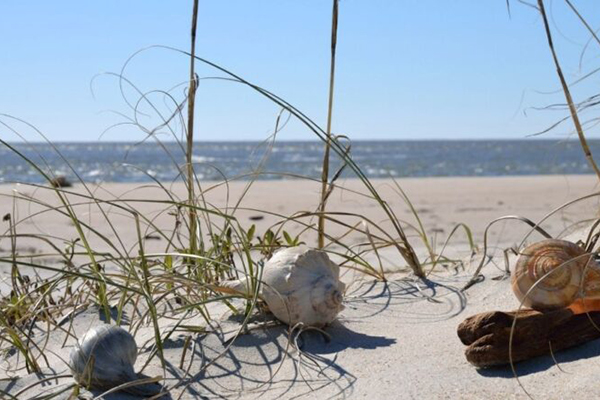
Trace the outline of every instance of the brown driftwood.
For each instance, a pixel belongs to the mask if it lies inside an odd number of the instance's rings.
[[[532,310],[525,310],[509,312],[493,311],[472,316],[463,321],[458,327],[458,335],[463,344],[468,346],[465,352],[467,360],[474,365],[482,368],[507,364],[529,359],[539,356],[553,353],[600,338],[600,312],[594,312],[579,314],[574,314],[571,309],[563,309],[544,313]],[[511,329],[516,316],[517,320],[513,334],[511,351],[509,356],[509,342]]]
[[[50,184],[52,187],[59,188],[71,187],[72,183],[64,176],[58,176],[50,180]]]

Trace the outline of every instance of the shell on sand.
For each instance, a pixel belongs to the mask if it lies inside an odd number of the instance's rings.
[[[301,323],[308,326],[320,327],[331,323],[344,308],[342,304],[345,284],[339,280],[339,266],[330,260],[326,252],[301,246],[279,250],[265,263],[261,280],[261,296],[265,301],[270,311],[280,320],[292,326]],[[249,284],[246,278],[241,280],[226,282],[225,286],[241,291],[248,291]]]
[[[574,243],[568,241],[555,239],[549,239],[532,244],[522,251],[512,274],[512,289],[516,296],[526,306],[540,311],[567,307],[578,299],[585,298],[600,298],[600,265],[581,247]]]
[[[135,373],[134,366],[137,356],[137,345],[132,335],[124,329],[118,326],[103,324],[90,329],[86,333],[71,350],[69,362],[69,366],[76,382],[91,389],[107,390],[122,384],[144,378]],[[133,394],[148,396],[158,394],[161,390],[161,385],[154,383],[131,386],[123,390]]]

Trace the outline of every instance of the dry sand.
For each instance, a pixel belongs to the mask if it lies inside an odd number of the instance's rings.
[[[186,388],[181,398],[204,396],[208,398],[273,399],[309,398],[430,399],[488,399],[527,398],[526,392],[538,399],[596,398],[597,376],[600,371],[600,345],[597,341],[556,355],[559,366],[548,356],[517,364],[518,381],[509,368],[477,370],[464,360],[464,348],[456,334],[456,327],[466,317],[482,311],[515,309],[518,305],[507,281],[489,279],[500,274],[503,264],[500,250],[521,241],[529,229],[519,222],[502,222],[490,231],[490,253],[499,256],[483,270],[486,280],[463,294],[457,290],[466,282],[471,271],[443,271],[433,274],[429,283],[396,280],[387,285],[370,281],[366,276],[345,276],[351,284],[346,294],[346,309],[327,331],[331,336],[330,343],[318,332],[306,332],[298,339],[302,354],[290,346],[285,327],[257,328],[241,336],[227,349],[224,340],[229,339],[238,322],[220,305],[213,310],[214,323],[206,328],[212,333],[199,336],[194,343],[194,358],[186,372],[178,367],[185,336],[171,337],[167,343],[167,385],[172,385],[178,377],[194,376],[199,379]],[[465,223],[472,229],[475,240],[481,248],[484,229],[491,220],[506,215],[520,215],[536,221],[561,204],[598,190],[593,176],[545,176],[535,177],[402,179],[398,181],[417,209],[429,234],[440,244],[457,223]],[[314,211],[317,202],[318,184],[302,181],[255,182],[235,215],[244,226],[255,223],[261,233],[280,219],[264,211],[287,216],[299,211]],[[329,210],[359,213],[387,229],[381,211],[372,200],[353,194],[352,190],[362,191],[360,182],[350,180],[341,183],[346,190],[335,190],[329,202]],[[584,226],[575,222],[598,218],[598,199],[594,197],[555,214],[542,226],[554,236],[563,236]],[[17,227],[20,233],[46,232],[66,237],[74,230],[66,217],[51,211],[26,220]],[[159,189],[121,184],[107,184],[95,189],[99,198],[149,199],[166,198]],[[63,349],[64,332],[57,332],[50,338],[46,352],[54,374],[69,374],[63,359],[73,345],[71,339]],[[373,182],[400,219],[415,223],[407,205],[393,189],[391,181],[379,180]],[[229,186],[229,202],[223,188],[207,192],[206,201],[220,208],[234,204],[246,184],[234,183]],[[119,235],[130,245],[135,242],[136,233],[130,217],[113,208],[109,210]],[[173,217],[162,213],[165,204],[146,203],[135,206],[147,217],[154,217],[157,225],[165,229],[173,225]],[[0,387],[14,395],[40,378],[20,370],[17,374],[21,379],[0,381]],[[29,187],[0,186],[0,194],[10,194],[13,189],[49,203],[56,203],[51,192]],[[72,381],[70,377],[45,382],[19,394],[18,398],[30,398],[36,393],[55,390]],[[98,320],[98,310],[88,309],[75,317],[73,326],[78,336]],[[109,235],[114,235],[94,207],[82,206],[78,213],[86,213],[89,223]],[[147,343],[153,337],[150,327],[139,330],[135,337],[141,348],[137,366],[141,367],[149,353]],[[450,248],[454,255],[470,254],[464,235],[458,235]],[[41,208],[19,201],[15,206],[20,220]],[[35,240],[24,240],[18,244],[21,252],[42,251],[45,247]],[[389,271],[404,265],[397,254],[388,251],[384,255]],[[11,197],[3,197],[0,203],[0,214],[13,213]],[[144,372],[149,375],[163,375],[156,358]],[[16,354],[8,354],[1,363],[4,369],[18,360]],[[165,244],[151,238],[146,244],[158,250]],[[292,233],[300,232],[301,225],[289,223],[285,228]],[[366,239],[356,233],[346,239],[358,243]],[[0,242],[0,248],[7,252],[11,244],[6,238]],[[342,228],[329,224],[333,235],[344,233]],[[185,323],[207,326],[198,317]],[[302,238],[309,243],[314,243],[314,234],[308,233]],[[184,199],[183,187],[175,186],[173,191]],[[7,266],[0,269],[3,279],[7,278]],[[177,398],[183,388],[172,391],[172,397]],[[106,398],[127,398],[121,394]],[[165,327],[174,322],[162,321]]]
[[[518,215],[537,221],[555,208],[567,202],[598,190],[597,180],[591,175],[566,176],[488,177],[442,178],[412,178],[396,180],[413,204],[431,240],[441,245],[457,223],[464,223],[471,229],[476,242],[481,243],[484,231],[489,222],[501,216]],[[317,208],[320,183],[303,180],[255,181],[235,211],[233,209],[246,187],[246,182],[233,182],[227,186],[204,182],[205,200],[209,208],[216,208],[234,217],[247,229],[252,223],[257,225],[257,234],[261,234],[267,229],[277,229],[284,218],[306,212],[314,212]],[[170,201],[164,190],[155,185],[123,184],[110,183],[88,186],[97,198],[109,200],[120,198],[123,205],[131,204],[143,215],[165,231],[173,229],[175,219],[167,213],[165,203],[139,203],[131,200]],[[358,214],[367,218],[383,230],[393,235],[393,230],[381,208],[368,194],[359,180],[343,180],[329,198],[328,211]],[[54,234],[60,232],[62,237],[76,237],[76,233],[68,217],[28,201],[16,201],[17,219],[25,219],[19,226],[19,232]],[[600,215],[598,196],[568,207],[540,225],[554,236],[563,236],[573,229],[576,222],[589,223]],[[16,191],[51,205],[61,205],[51,190],[22,185],[0,185],[0,215],[13,212],[12,192]],[[398,193],[391,180],[372,180],[373,184],[399,219],[415,226],[416,222],[407,204]],[[75,208],[79,218],[113,240],[116,235],[106,223],[100,211],[84,197],[71,196],[72,203],[85,203]],[[489,231],[490,246],[505,246],[519,242],[528,229],[522,223],[502,222]],[[136,229],[131,215],[114,207],[104,206],[118,235],[131,243],[136,237]],[[301,238],[308,244],[316,244],[316,217],[299,218],[300,223],[287,222],[282,227],[293,235],[305,230]],[[327,230],[332,237],[342,235],[348,229],[333,222],[327,222]],[[185,187],[178,183],[167,187],[176,199],[186,199]],[[460,247],[467,243],[466,237],[460,230],[449,244]],[[44,244],[25,239],[18,241],[24,249],[42,248]],[[354,234],[344,238],[345,243],[365,242],[365,235]],[[151,250],[161,250],[165,245],[157,240],[148,240],[145,245]],[[352,225],[362,222],[361,217],[337,217]],[[76,185],[72,192],[87,194],[81,185]],[[95,248],[108,250],[101,241],[96,241]],[[406,227],[408,237],[415,237],[415,230]],[[377,227],[370,226],[371,233],[378,234]],[[0,246],[6,250],[8,246],[6,240]],[[151,229],[143,232],[154,237]],[[415,246],[419,247],[419,240],[414,240]],[[29,218],[40,211],[44,213]],[[313,228],[304,230],[308,224]]]

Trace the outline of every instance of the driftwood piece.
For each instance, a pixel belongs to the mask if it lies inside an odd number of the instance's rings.
[[[64,176],[58,176],[50,180],[50,184],[52,187],[59,188],[71,187],[72,183]]]
[[[509,355],[509,344],[510,334],[514,319],[517,318],[512,340],[512,361],[516,362],[556,352],[600,338],[600,312],[594,312],[579,314],[574,314],[571,309],[562,309],[555,311],[543,313],[532,310],[525,310],[509,312],[494,311],[475,315],[466,319],[458,327],[457,332],[462,343],[468,346],[465,352],[467,360],[474,365],[481,368],[509,364],[511,359]]]

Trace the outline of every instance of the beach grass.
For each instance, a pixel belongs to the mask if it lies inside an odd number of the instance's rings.
[[[413,221],[402,221],[352,156],[351,146],[346,137],[332,134],[335,64],[339,2],[333,0],[329,89],[326,128],[322,128],[300,110],[275,94],[210,61],[196,55],[198,0],[193,0],[190,51],[160,45],[141,50],[167,50],[183,55],[189,62],[189,85],[184,99],[178,100],[171,115],[162,115],[147,96],[124,73],[130,58],[118,74],[119,84],[133,88],[139,95],[138,102],[146,102],[184,150],[185,160],[173,159],[186,190],[183,197],[155,179],[151,186],[161,190],[162,198],[150,199],[134,192],[114,197],[89,185],[54,145],[53,149],[75,178],[76,189],[49,186],[56,175],[41,155],[33,157],[20,151],[9,141],[0,138],[0,144],[8,148],[34,169],[47,184],[24,184],[3,200],[14,204],[12,212],[4,216],[5,231],[0,237],[0,244],[9,243],[9,249],[0,255],[0,264],[10,268],[10,283],[0,299],[0,353],[7,358],[14,350],[19,354],[16,363],[8,368],[8,374],[39,373],[51,366],[45,353],[48,347],[36,340],[42,332],[49,338],[54,331],[62,331],[69,339],[76,339],[71,325],[74,317],[84,309],[98,308],[104,321],[125,326],[134,333],[145,327],[152,327],[153,337],[143,369],[158,359],[165,371],[167,367],[164,355],[165,344],[174,334],[184,334],[187,339],[182,348],[179,366],[182,370],[192,355],[188,348],[191,338],[206,333],[214,319],[210,305],[216,302],[242,318],[235,338],[243,332],[260,302],[259,291],[264,261],[279,249],[308,243],[306,237],[317,236],[317,246],[339,260],[342,267],[382,282],[394,279],[423,283],[441,263],[459,263],[443,255],[449,243],[461,231],[467,238],[469,251],[474,254],[478,249],[470,227],[457,223],[440,246],[436,246],[417,208],[398,182],[393,181],[398,198],[407,206]],[[196,96],[199,78],[196,74],[197,61],[222,74],[218,79],[236,83],[269,100],[281,110],[275,121],[273,138],[282,127],[284,115],[296,119],[324,144],[321,179],[292,176],[321,185],[316,209],[283,214],[274,210],[245,208],[242,201],[254,182],[263,175],[262,164],[245,176],[224,178],[221,182],[210,184],[201,183],[195,173],[193,160]],[[375,221],[360,213],[326,209],[327,200],[333,191],[350,191],[337,183],[343,170],[350,170],[362,184],[364,191],[359,193],[382,211],[387,221]],[[542,2],[538,0],[554,61],[585,156],[600,177],[577,116],[577,108],[570,95],[553,46]],[[246,187],[230,208],[214,206],[204,198],[206,194],[240,179],[247,179]],[[72,231],[33,234],[27,227],[50,213],[69,220]],[[545,237],[551,236],[536,223],[524,217],[506,216],[491,222],[484,235],[482,260],[467,287],[477,282],[486,259],[488,229],[497,222],[511,220],[524,222]],[[32,125],[3,114],[0,127],[22,139],[21,129],[32,130],[49,145],[54,144]],[[255,211],[274,217],[276,222],[261,232],[235,215],[240,211]],[[402,275],[390,277],[379,252],[392,248],[406,264]],[[141,209],[151,203],[171,218],[171,227],[160,225]],[[246,277],[252,284],[249,293],[241,293],[222,287],[221,282]],[[25,252],[19,247],[22,240],[45,249],[39,253]],[[172,124],[173,120],[186,120],[182,143]],[[331,156],[342,159],[342,167],[331,175],[329,168]],[[133,239],[123,234],[121,217],[136,230]],[[149,250],[150,237],[159,237],[164,251]],[[18,217],[16,204],[25,204],[35,212]],[[198,376],[182,379],[167,390],[183,387]],[[293,223],[302,226],[300,233],[292,233],[286,227]],[[140,125],[143,134],[160,144],[160,140]],[[91,223],[89,219],[90,210],[94,210],[101,219]],[[415,246],[425,248],[427,257],[420,259]],[[74,384],[66,389],[76,395],[83,389]],[[32,193],[52,193],[53,202]],[[343,234],[333,234],[327,227],[343,228]],[[347,239],[352,235],[362,238],[358,243]],[[291,344],[297,340],[290,330]],[[269,156],[269,138],[265,157]],[[167,90],[164,97],[173,98]]]
[[[203,200],[204,194],[212,189],[201,187],[190,166],[190,153],[193,149],[189,142],[181,144],[186,150],[186,165],[180,168],[187,192],[186,198],[180,198],[162,183],[155,180],[153,186],[162,189],[163,199],[152,200],[130,193],[125,196],[108,196],[86,183],[67,159],[63,160],[79,189],[54,187],[49,184],[56,176],[39,153],[35,158],[42,160],[41,164],[4,139],[0,141],[39,173],[48,184],[27,184],[3,199],[37,210],[21,218],[14,212],[4,218],[8,227],[0,239],[10,242],[10,250],[0,258],[0,264],[11,268],[10,291],[0,300],[0,349],[5,355],[15,348],[21,355],[9,370],[11,374],[42,372],[51,365],[44,353],[49,349],[35,340],[42,335],[50,338],[53,332],[60,331],[73,338],[72,320],[81,310],[98,307],[104,321],[127,326],[134,333],[145,326],[151,327],[154,337],[145,365],[158,361],[165,369],[164,344],[175,333],[193,337],[205,332],[213,318],[209,305],[217,302],[245,317],[239,328],[240,333],[257,306],[262,264],[277,249],[301,244],[310,231],[324,239],[323,249],[340,260],[341,266],[381,281],[388,279],[379,255],[380,249],[393,248],[398,250],[415,278],[425,278],[425,273],[401,222],[352,157],[349,145],[330,135],[297,109],[277,96],[215,65],[234,80],[271,99],[287,113],[299,119],[319,137],[330,144],[333,152],[343,159],[344,167],[355,171],[367,190],[365,194],[388,216],[392,231],[382,227],[381,221],[372,221],[363,214],[324,210],[322,201],[315,211],[300,211],[291,215],[278,215],[270,210],[257,210],[277,217],[278,222],[264,232],[257,232],[254,225],[247,226],[237,219],[235,212],[242,209],[243,195],[234,201],[235,207],[224,209],[214,207]],[[53,233],[32,233],[21,228],[52,213],[68,219],[73,230]],[[249,294],[229,292],[219,285],[221,281],[247,276],[254,285]],[[172,229],[157,225],[153,218],[140,210],[140,206],[149,203],[162,208],[161,214],[173,216]],[[31,125],[5,115],[3,125],[19,136],[19,129],[37,130]],[[46,250],[38,254],[28,254],[19,249],[22,240],[35,243]],[[135,229],[135,239],[125,237],[117,220],[124,216]],[[158,236],[164,244],[164,252],[148,251],[149,236]],[[323,200],[335,190],[347,190],[336,185],[341,170],[331,176]],[[329,234],[324,225],[314,224],[315,218],[346,230],[342,235]],[[302,225],[304,233],[291,235],[285,227],[292,222]],[[51,194],[58,202],[44,200],[49,197],[29,194],[24,188]],[[417,237],[428,242],[422,221],[417,220]],[[344,238],[353,234],[365,237],[362,243],[346,243]],[[428,245],[432,267],[442,258]],[[192,139],[193,116],[188,115],[187,138]],[[93,222],[87,220],[91,209],[96,211],[101,219]],[[252,171],[248,187],[261,175],[262,171]],[[188,324],[192,316],[201,317],[203,324]],[[181,365],[185,363],[187,346],[181,354]],[[187,52],[191,59],[212,64]],[[409,204],[408,196],[400,191],[400,197]],[[232,179],[227,179],[216,186],[227,186]],[[173,116],[165,116],[162,121],[167,125]],[[375,254],[376,264],[369,260],[368,254]],[[164,326],[164,320],[173,322],[167,330]],[[188,104],[195,91],[188,90]],[[73,393],[80,391],[80,387],[72,387]],[[149,101],[142,93],[140,101]],[[56,155],[63,157],[55,146]]]
[[[50,364],[45,356],[45,347],[37,344],[33,333],[41,324],[48,338],[55,329],[72,334],[70,324],[75,313],[90,307],[99,307],[106,322],[125,324],[124,315],[130,315],[127,325],[134,332],[146,325],[152,326],[154,338],[145,367],[157,357],[165,369],[164,344],[176,331],[191,336],[204,332],[213,317],[207,305],[218,301],[238,313],[236,299],[245,299],[245,306],[241,311],[245,316],[240,332],[257,305],[262,262],[279,248],[299,245],[303,235],[293,237],[283,228],[291,221],[302,224],[306,231],[316,231],[319,247],[342,259],[342,266],[383,281],[387,279],[378,251],[383,248],[396,247],[416,277],[424,279],[425,273],[399,219],[352,158],[349,146],[331,133],[338,9],[338,0],[333,1],[330,79],[327,128],[322,129],[303,113],[273,93],[255,85],[219,66],[195,55],[198,1],[193,1],[190,52],[176,50],[188,57],[190,63],[187,95],[180,105],[187,104],[187,114],[183,115],[182,106],[177,106],[171,116],[158,115],[165,127],[177,116],[187,120],[185,135],[185,167],[180,167],[188,198],[180,199],[160,182],[154,183],[163,190],[165,199],[153,201],[174,217],[173,229],[165,230],[137,208],[148,200],[141,198],[108,198],[96,194],[63,156],[65,163],[83,191],[40,185],[29,185],[37,191],[52,191],[58,200],[57,204],[45,202],[21,192],[14,192],[10,201],[28,203],[40,210],[19,220],[14,213],[4,217],[9,229],[0,238],[11,241],[10,251],[0,262],[11,267],[11,289],[0,303],[0,336],[4,353],[14,348],[20,352],[26,373],[39,373]],[[294,215],[278,215],[279,222],[259,236],[254,225],[246,227],[234,216],[243,199],[243,193],[232,210],[214,208],[204,200],[204,190],[194,173],[193,162],[195,100],[198,78],[195,71],[196,60],[225,73],[226,78],[246,86],[271,100],[287,113],[299,120],[325,144],[319,207],[313,212],[301,212]],[[329,178],[330,150],[343,160],[343,166],[354,171],[368,191],[368,195],[385,213],[394,229],[392,234],[361,214],[340,213],[326,210],[326,202],[342,169]],[[74,231],[49,237],[43,234],[26,234],[28,239],[49,245],[51,252],[33,255],[20,253],[18,243],[25,236],[19,233],[20,226],[50,213],[58,214],[69,219]],[[409,205],[417,221],[417,233],[429,251],[432,270],[442,255],[434,252],[422,222],[407,196],[398,185],[400,196]],[[223,280],[246,276],[254,284],[248,296],[228,291],[219,285]],[[35,162],[3,139],[2,143],[33,167],[48,184],[56,177],[53,171]],[[134,243],[122,236],[113,215],[124,215],[135,227]],[[158,235],[166,244],[163,252],[150,252],[145,248],[148,234]],[[347,232],[337,237],[327,234],[326,222],[347,228]],[[362,234],[366,241],[357,246],[345,243],[344,238],[351,233]],[[86,210],[98,210],[103,220],[95,223],[86,222]],[[192,314],[200,316],[205,322],[205,326],[187,324]],[[129,59],[118,76],[120,85],[134,86],[123,74]],[[140,100],[157,110],[144,93],[139,90]],[[160,325],[163,320],[176,321],[167,331]],[[367,261],[366,253],[374,253],[379,265]],[[180,366],[185,363],[187,345],[183,347]],[[10,372],[17,373],[23,368],[19,362]],[[98,228],[99,224],[109,228],[109,235]],[[8,122],[3,126],[20,135]],[[247,187],[261,174],[257,170]],[[279,115],[274,132],[279,129]],[[318,222],[316,228],[312,222],[315,217]],[[38,132],[41,138],[51,145],[42,134]],[[349,224],[349,217],[357,222]]]

